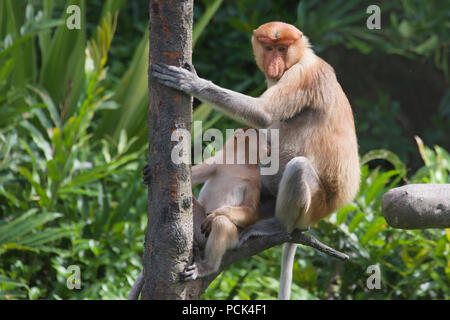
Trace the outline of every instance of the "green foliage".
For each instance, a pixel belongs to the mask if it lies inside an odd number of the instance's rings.
[[[450,154],[444,149],[438,146],[434,146],[434,151],[430,148],[424,145],[423,141],[418,137],[416,136],[416,141],[422,158],[425,164],[425,166],[418,170],[413,176],[411,180],[417,183],[450,183]]]
[[[391,27],[389,31],[389,41],[393,43],[397,43],[396,47],[392,48],[392,52],[411,57],[421,56],[433,59],[435,65],[443,71],[448,79],[450,77],[449,68],[449,41],[450,37],[448,32],[449,26],[449,12],[450,6],[447,2],[435,0],[429,1],[410,0],[400,2],[400,13],[395,11],[390,12],[390,19]]]
[[[390,150],[395,150],[401,159],[408,159],[411,154],[416,152],[414,147],[409,141],[401,127],[397,123],[401,118],[399,114],[400,109],[400,105],[398,101],[393,101],[387,94],[380,92],[378,102],[374,103],[368,101],[364,99],[356,99],[353,106],[356,110],[355,121],[359,143],[361,147],[361,152],[367,152],[372,149],[380,147],[380,141],[383,141],[383,147]]]
[[[128,139],[125,130],[121,132],[117,145],[104,139],[93,140],[94,116],[98,111],[110,107],[112,94],[105,92],[102,81],[106,75],[105,65],[109,48],[115,29],[115,20],[108,13],[87,46],[87,55],[81,55],[87,62],[81,78],[84,91],[78,97],[77,108],[70,117],[67,111],[67,104],[59,105],[45,89],[31,82],[26,87],[26,93],[22,98],[26,108],[10,115],[10,122],[0,128],[0,211],[2,215],[0,222],[0,298],[65,298],[124,298],[133,279],[137,275],[145,225],[146,200],[140,181],[140,170],[144,149],[129,152],[137,138]],[[82,284],[85,289],[79,292],[67,290],[65,283],[68,275],[65,269],[72,264],[79,265],[82,271]],[[120,278],[120,289],[116,288],[115,278]]]

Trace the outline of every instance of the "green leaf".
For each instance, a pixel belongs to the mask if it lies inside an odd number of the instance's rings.
[[[33,140],[36,144],[41,150],[45,156],[45,157],[48,161],[52,159],[52,149],[48,141],[47,140],[38,129],[29,122],[25,120],[20,123],[22,127],[29,131],[29,133]]]
[[[204,30],[214,15],[220,7],[221,3],[222,5],[223,0],[214,0],[213,2],[207,9],[201,17],[195,24],[193,28],[192,43],[192,48],[194,48]]]
[[[21,287],[28,288],[27,284],[20,281],[9,278],[4,276],[0,276],[0,284],[4,284],[11,285],[17,287]]]
[[[351,223],[350,221],[348,228],[349,226],[349,232],[353,232],[358,226],[365,218],[365,216],[362,212],[358,210],[354,217],[352,218]]]
[[[360,241],[361,241],[361,245],[365,246],[368,242],[369,241],[379,233],[386,226],[386,222],[384,218],[382,217],[377,217],[369,226],[366,230],[365,234],[362,237]]]
[[[61,180],[62,176],[56,164],[56,162],[55,160],[51,160],[46,162],[47,168],[48,173],[50,178],[53,182],[57,182]]]
[[[419,54],[425,54],[430,53],[430,52],[435,50],[439,45],[439,37],[435,34],[433,34],[433,35],[420,45],[414,48],[414,51]]]
[[[80,7],[80,11],[82,15],[81,20],[82,26],[80,30],[69,30],[65,23],[57,28],[46,49],[45,54],[42,58],[42,66],[40,73],[39,85],[47,91],[55,105],[60,105],[64,106],[64,113],[70,115],[75,111],[84,81],[86,36],[85,17],[86,8],[84,0],[68,0],[63,10],[62,19],[64,22],[68,17],[66,10],[67,6],[72,5],[76,5]]]
[[[118,153],[121,154],[126,150],[127,142],[127,135],[125,130],[121,130],[119,139],[118,148]]]
[[[126,72],[114,90],[115,93],[112,99],[120,106],[117,110],[104,110],[101,114],[101,119],[98,127],[95,133],[95,138],[100,139],[107,135],[113,138],[114,141],[118,141],[121,131],[125,129],[128,137],[139,136],[141,144],[145,143],[148,128],[146,119],[143,115],[147,115],[148,101],[148,77],[147,73],[148,67],[148,54],[149,50],[148,41],[148,29],[144,34],[140,43]]]
[[[40,201],[41,205],[45,206],[49,206],[50,204],[50,200],[47,195],[45,190],[44,190],[39,182],[35,180],[34,179],[32,175],[29,171],[29,170],[23,167],[19,167],[19,173],[28,180],[29,183],[33,186],[37,193],[40,197]]]
[[[362,166],[373,160],[377,159],[381,159],[389,161],[394,167],[395,169],[399,171],[399,175],[402,177],[406,176],[407,170],[406,165],[402,162],[398,156],[392,152],[388,150],[380,149],[376,150],[373,150],[368,152],[361,158],[360,165]]]
[[[406,267],[411,268],[414,266],[413,259],[409,256],[407,248],[403,248],[401,252],[401,258]]]
[[[398,30],[401,36],[405,38],[410,38],[415,32],[414,28],[407,20],[403,20],[400,24],[398,28]]]
[[[45,89],[40,88],[36,86],[30,86],[30,87],[34,92],[40,96],[46,107],[46,108],[49,112],[50,116],[53,121],[53,126],[57,127],[58,126],[60,125],[60,121],[61,121],[58,109],[56,107],[52,99],[46,91]],[[48,124],[43,128],[49,128]]]
[[[380,191],[383,190],[390,181],[390,178],[395,175],[397,175],[400,173],[396,170],[391,170],[380,174],[374,181],[373,180],[369,186],[365,195],[365,201],[366,205],[367,205],[372,202],[373,199],[378,195],[379,195]]]
[[[37,247],[49,242],[68,236],[73,232],[69,231],[62,231],[61,228],[47,228],[46,230],[29,235],[15,242],[20,245],[32,247]]]
[[[347,216],[350,212],[358,210],[359,209],[355,206],[350,204],[338,210],[336,220],[337,218],[336,222],[338,225],[342,224],[346,219]]]
[[[62,216],[60,213],[41,213],[38,215],[34,215],[37,213],[37,209],[32,209],[8,223],[0,227],[0,245],[5,243],[16,242],[20,240],[20,238],[35,228],[41,226],[46,223]]]
[[[114,15],[115,13],[121,9],[126,2],[128,0],[105,0],[102,8],[102,12],[99,20],[99,24],[106,18],[108,14]]]

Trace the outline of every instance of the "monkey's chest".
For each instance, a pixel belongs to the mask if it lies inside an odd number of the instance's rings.
[[[278,129],[278,143],[276,147],[270,145],[271,153],[277,157],[279,170],[275,173],[270,175],[261,175],[263,185],[272,195],[276,196],[278,191],[278,187],[287,163],[295,157],[303,156],[308,158],[314,164],[314,154],[310,152],[311,148],[311,144],[314,139],[320,132],[315,125],[305,125],[305,120],[298,116],[288,121],[278,121],[268,128],[271,129]],[[270,129],[268,134],[270,138]],[[269,143],[272,141],[269,138]]]

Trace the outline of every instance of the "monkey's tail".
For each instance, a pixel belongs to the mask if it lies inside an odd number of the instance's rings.
[[[129,295],[128,300],[138,300],[144,283],[143,271],[141,271],[141,272],[133,285]]]
[[[283,249],[281,269],[280,282],[278,297],[279,300],[290,300],[292,277],[293,270],[293,266],[297,245],[296,243],[285,243]]]

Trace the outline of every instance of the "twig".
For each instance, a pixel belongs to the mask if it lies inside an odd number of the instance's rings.
[[[333,257],[344,261],[349,259],[349,256],[330,247],[324,244],[315,238],[311,236],[303,234],[303,232],[299,230],[295,230],[294,233],[299,233],[297,234],[292,234],[292,241],[288,241],[290,242],[297,243],[312,247],[312,248],[317,249],[317,250]]]

